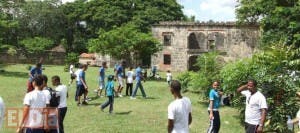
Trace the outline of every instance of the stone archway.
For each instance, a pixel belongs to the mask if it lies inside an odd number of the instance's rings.
[[[214,32],[209,34],[208,35],[208,43],[207,48],[210,50],[224,50],[225,47],[224,46],[225,35],[222,33],[218,32]]]
[[[204,49],[206,44],[205,43],[205,34],[200,32],[201,33],[193,33],[195,32],[191,33],[188,37],[188,49]]]
[[[199,55],[191,55],[190,57],[189,55],[188,64],[188,70],[191,71],[197,71],[201,69],[197,66],[194,65],[197,63],[197,59]]]

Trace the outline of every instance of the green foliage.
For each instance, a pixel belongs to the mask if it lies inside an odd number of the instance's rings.
[[[39,37],[35,37],[33,38],[29,38],[25,39],[20,42],[26,49],[29,53],[40,53],[52,47],[53,45],[53,41],[47,38]]]
[[[69,65],[72,64],[78,63],[79,59],[79,55],[75,53],[71,52],[72,53],[68,53],[65,59],[65,63]]]
[[[260,91],[267,97],[268,106],[268,113],[269,125],[267,125],[268,130],[272,130],[278,132],[284,132],[287,130],[286,123],[287,115],[295,116],[297,109],[298,104],[296,101],[296,95],[297,89],[299,85],[299,79],[295,79],[295,77],[291,77],[291,71],[294,71],[293,67],[288,64],[292,58],[291,53],[291,48],[281,45],[275,45],[270,48],[263,51],[255,54],[252,58],[248,59],[241,60],[237,62],[233,63],[228,63],[221,71],[220,75],[223,80],[223,86],[225,91],[229,92],[234,93],[241,84],[245,84],[248,79],[252,78],[257,80],[259,84],[258,86]],[[245,111],[243,105],[243,98],[238,96],[236,101],[235,99],[235,105],[241,108],[241,112]],[[242,112],[241,115],[245,115]]]

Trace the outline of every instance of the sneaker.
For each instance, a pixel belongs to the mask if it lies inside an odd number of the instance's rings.
[[[132,99],[132,100],[137,98],[131,96],[130,99]]]
[[[91,101],[92,99],[88,97],[86,97],[85,101]]]

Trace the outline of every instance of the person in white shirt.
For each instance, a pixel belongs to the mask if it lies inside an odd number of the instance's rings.
[[[131,68],[130,66],[129,71],[127,71],[126,76],[127,77],[126,84],[126,96],[131,96],[132,94],[133,83],[134,77],[134,72],[132,70],[132,66]]]
[[[262,133],[263,131],[264,123],[266,118],[267,104],[266,99],[263,94],[259,91],[257,89],[257,84],[256,80],[250,79],[247,84],[240,86],[237,90],[237,92],[242,94],[242,95],[246,96],[246,101],[245,120],[245,127],[246,133],[255,133],[253,132]]]
[[[17,130],[18,133],[19,131],[25,127],[26,129],[26,133],[31,132],[39,133],[43,133],[45,130],[49,129],[49,126],[46,124],[43,123],[48,121],[48,118],[43,116],[43,112],[46,107],[47,101],[46,95],[42,92],[43,86],[43,77],[40,75],[33,77],[33,85],[35,89],[25,95],[24,102],[23,116],[21,120],[20,126]]]
[[[4,119],[4,115],[5,111],[4,113],[5,109],[5,105],[2,98],[0,96],[0,130],[1,132],[2,123]]]
[[[188,133],[189,131],[189,126],[192,122],[191,106],[191,102],[189,98],[185,97],[182,97],[181,92],[181,85],[179,81],[175,80],[171,81],[170,90],[175,99],[175,100],[170,103],[168,107],[168,133]]]
[[[63,124],[64,118],[66,114],[67,110],[67,103],[68,91],[66,86],[62,84],[61,85],[60,78],[59,76],[53,76],[52,79],[52,85],[57,87],[55,89],[57,92],[57,96],[61,97],[60,98],[58,108],[58,113],[59,119],[58,117],[59,129],[59,133],[64,133],[64,128]]]
[[[166,74],[166,77],[168,85],[170,85],[172,80],[172,75],[169,69]]]
[[[76,77],[75,73],[74,66],[72,63],[69,68],[70,77],[70,81],[69,84],[70,86],[73,82],[73,81]]]

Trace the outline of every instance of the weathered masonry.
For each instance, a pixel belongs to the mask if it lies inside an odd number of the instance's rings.
[[[197,57],[204,53],[215,50],[221,52],[224,56],[224,60],[228,60],[245,57],[251,56],[253,52],[255,47],[258,43],[260,32],[258,25],[236,25],[235,22],[203,22],[199,23],[183,22],[162,22],[152,26],[152,32],[155,38],[159,40],[163,46],[162,50],[152,56],[151,61],[151,65],[157,65],[158,69],[164,71],[168,70],[175,71],[180,71],[191,70],[195,69],[194,65],[196,61]]]

